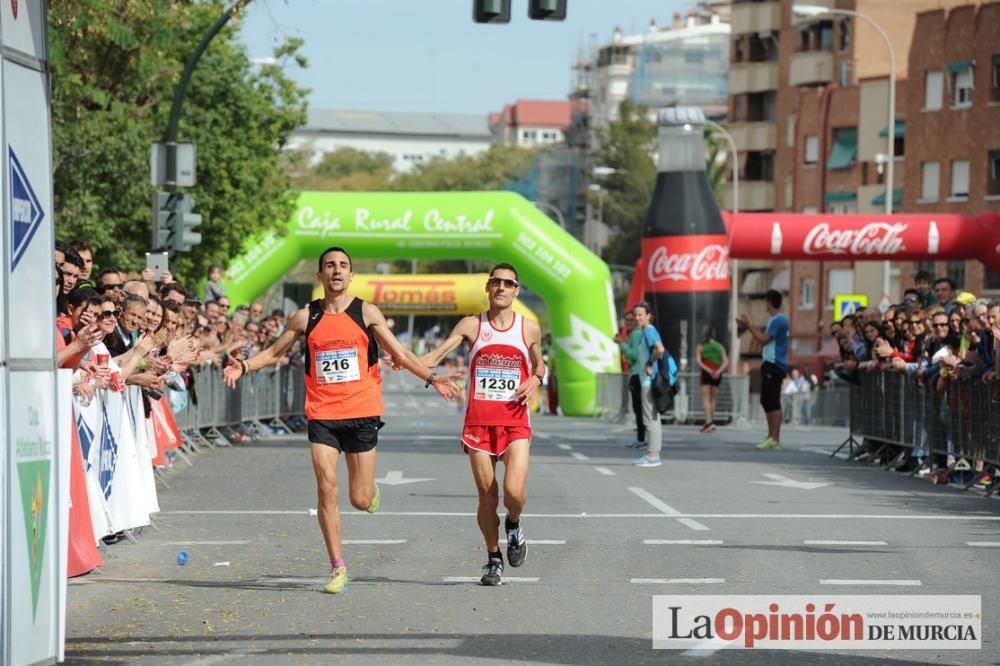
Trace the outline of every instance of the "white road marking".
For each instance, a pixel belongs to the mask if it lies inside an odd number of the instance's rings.
[[[546,433],[538,432],[533,430],[532,437],[536,439],[552,439],[553,435]]]
[[[720,645],[717,639],[703,641],[695,647],[680,653],[681,656],[700,657],[708,657],[713,655],[718,651],[728,646],[731,642],[725,642]]]
[[[556,445],[559,449],[568,451],[572,449],[572,446],[567,444],[561,443]]]
[[[394,486],[436,480],[432,478],[404,478],[402,471],[395,470],[393,471],[387,471],[384,477],[376,479],[377,482],[384,485]]]
[[[688,518],[745,520],[750,519],[801,520],[854,520],[996,522],[1000,521],[1000,516],[967,514],[955,515],[863,514],[799,514],[721,513],[696,513],[672,515],[661,513],[586,513],[523,514],[530,518],[581,518],[590,520],[595,519],[671,519]],[[157,515],[294,515],[309,516],[309,510],[193,510],[163,510]],[[476,517],[474,512],[464,512],[384,511],[380,510],[375,514],[354,511],[342,513],[342,517],[362,515],[369,517],[388,516],[463,517]]]
[[[708,527],[697,521],[686,517],[682,517],[681,513],[644,489],[637,487],[629,487],[629,491],[641,498],[665,515],[677,518],[679,523],[693,530],[700,531],[709,531]]]
[[[722,540],[686,540],[650,539],[646,539],[642,541],[644,545],[720,545],[725,542]]]
[[[571,453],[572,457],[578,460],[585,461],[590,460],[590,458],[584,454],[575,451]]]
[[[603,467],[594,467],[595,471],[596,471],[602,475],[607,476],[614,476],[615,472],[607,468]]]
[[[353,539],[355,540],[346,539],[341,541],[343,545],[390,545],[407,543],[407,539]]]
[[[629,583],[636,584],[683,584],[687,585],[710,584],[721,584],[725,582],[725,578],[632,578]]]
[[[421,435],[416,438],[419,440],[450,441],[459,441],[460,437],[457,435]]]
[[[480,583],[481,578],[473,576],[451,576],[442,578],[442,582],[463,583]],[[502,579],[503,583],[535,583],[539,581],[539,577],[511,577],[503,576]]]
[[[814,447],[800,449],[802,450],[817,453],[830,457],[833,453],[834,449],[825,449]],[[848,453],[838,452],[833,456],[840,459],[848,459]]]
[[[772,480],[770,481],[751,481],[752,484],[766,485],[791,488],[805,490],[813,490],[833,485],[833,482],[824,482],[796,481],[782,475],[773,473],[763,473],[762,475]]]
[[[250,542],[247,540],[236,540],[232,541],[175,541],[163,542],[162,545],[169,546],[186,546],[229,545],[246,545]]]
[[[886,541],[875,541],[853,540],[805,540],[803,545],[840,545],[863,546],[884,546],[888,545]]]
[[[527,544],[538,545],[565,545],[567,541],[563,540],[547,540],[541,539],[537,540],[531,539],[527,539]]]
[[[854,586],[922,586],[921,580],[904,579],[898,580],[889,580],[885,579],[879,580],[847,579],[820,579],[818,584],[825,585]]]
[[[966,542],[966,545],[973,547],[1000,547],[1000,542]]]

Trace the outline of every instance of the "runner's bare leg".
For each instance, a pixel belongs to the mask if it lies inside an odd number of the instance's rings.
[[[357,453],[346,453],[345,458],[348,472],[349,490],[350,500],[353,507],[359,510],[367,510],[371,503],[374,496],[374,490],[376,467],[376,449]]]
[[[477,518],[480,529],[484,537],[488,552],[495,552],[499,551],[498,537],[500,522],[497,512],[499,504],[499,491],[495,474],[496,458],[482,451],[470,450],[468,454],[479,499],[478,503]]]
[[[338,493],[337,470],[340,452],[335,448],[323,444],[311,443],[311,454],[313,466],[317,482],[317,509],[318,519],[331,562],[341,558],[342,549],[341,544],[341,517],[338,504]]]
[[[518,522],[526,502],[526,483],[529,465],[530,451],[530,439],[520,439],[510,443],[503,456],[503,461],[505,466],[503,483],[504,487],[504,505],[511,522]]]

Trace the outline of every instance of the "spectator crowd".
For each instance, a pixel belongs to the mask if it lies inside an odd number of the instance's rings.
[[[947,454],[934,455],[918,440],[913,448],[888,446],[874,440],[864,443],[858,455],[862,457],[886,457],[881,461],[891,468],[934,476],[937,483],[962,482],[985,488],[993,483],[988,466],[979,458],[965,471],[954,454],[959,436],[950,426],[952,414],[963,407],[954,403],[957,392],[951,390],[960,382],[996,382],[1000,377],[1000,369],[996,364],[1000,333],[1000,301],[990,301],[958,289],[949,277],[932,278],[927,272],[918,272],[914,286],[905,290],[903,302],[882,312],[873,307],[848,315],[831,325],[830,332],[838,343],[839,357],[831,368],[836,376],[853,384],[862,384],[876,372],[895,373],[905,378],[922,395],[938,398],[932,417],[942,424]],[[866,408],[883,410],[889,416],[894,406],[886,404],[868,404]],[[1000,395],[990,391],[996,403]]]

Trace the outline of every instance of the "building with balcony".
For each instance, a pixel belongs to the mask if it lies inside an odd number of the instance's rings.
[[[806,3],[857,12],[873,19],[886,30],[896,62],[896,118],[888,121],[889,54],[877,31],[862,19],[834,14],[803,18],[793,15],[793,0],[734,0],[732,4],[730,81],[727,127],[739,151],[740,211],[782,211],[812,213],[849,213],[881,210],[885,207],[887,143],[891,134],[895,146],[893,208],[908,206],[905,183],[912,179],[913,158],[912,104],[904,104],[917,87],[907,75],[916,51],[933,58],[944,31],[942,26],[923,35],[915,32],[926,11],[968,3],[948,0],[909,0],[900,3],[881,0],[810,0]],[[880,262],[805,262],[757,261],[739,263],[747,275],[741,286],[770,284],[787,292],[792,354],[804,360],[817,353],[823,341],[819,330],[829,324],[834,294],[852,292],[869,293],[876,304],[882,295],[882,275]],[[909,273],[897,269],[889,293],[898,297]],[[962,84],[969,78],[956,55],[951,76]],[[979,33],[958,38],[989,44],[988,29],[979,28]],[[748,311],[750,293],[741,294],[741,310]],[[977,27],[996,19],[991,15],[978,19]],[[987,147],[980,161],[987,164]]]

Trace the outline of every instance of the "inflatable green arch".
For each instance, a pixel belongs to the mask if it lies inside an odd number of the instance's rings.
[[[247,251],[228,266],[226,291],[234,304],[250,302],[278,280],[303,258],[314,259],[329,245],[344,246],[354,258],[393,259],[433,258],[440,259],[486,259],[515,265],[523,282],[539,293],[549,306],[561,406],[566,415],[585,415],[593,412],[596,389],[596,372],[619,372],[618,348],[612,338],[617,325],[609,269],[604,262],[520,195],[506,192],[419,193],[331,193],[303,192],[285,235],[273,234],[247,244]]]

